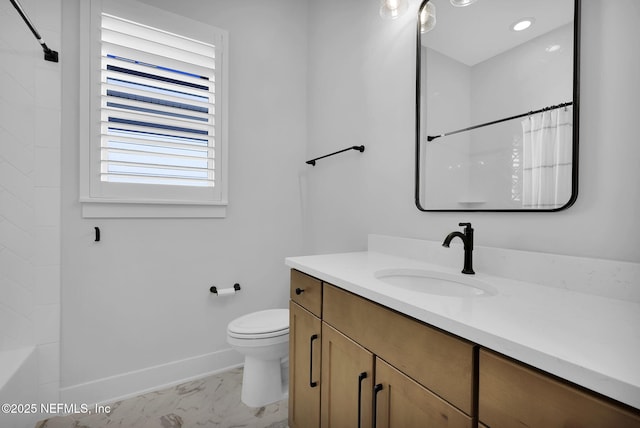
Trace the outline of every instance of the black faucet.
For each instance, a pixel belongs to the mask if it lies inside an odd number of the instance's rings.
[[[465,226],[464,234],[458,231],[451,232],[445,239],[442,245],[448,248],[452,239],[458,236],[463,241],[464,247],[464,266],[462,272],[464,274],[475,274],[472,265],[473,238],[474,230],[471,226],[471,223],[459,223],[459,226]]]

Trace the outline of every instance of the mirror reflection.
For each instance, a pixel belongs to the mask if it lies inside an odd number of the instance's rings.
[[[539,210],[558,210],[571,206],[577,195],[577,119],[578,103],[576,42],[578,33],[574,16],[579,8],[579,0],[428,0],[421,5],[418,21],[417,86],[417,149],[416,202],[420,210],[487,210],[492,211]]]

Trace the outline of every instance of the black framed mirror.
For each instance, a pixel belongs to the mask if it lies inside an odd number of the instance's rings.
[[[418,9],[416,63],[416,159],[415,198],[418,209],[425,211],[556,211],[568,208],[577,198],[578,180],[580,0],[424,0]]]

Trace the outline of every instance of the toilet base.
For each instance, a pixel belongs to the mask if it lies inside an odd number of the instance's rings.
[[[245,357],[242,387],[241,399],[243,403],[250,407],[261,407],[274,402],[284,399],[288,391],[284,390],[281,368],[281,359],[263,360],[248,356]]]

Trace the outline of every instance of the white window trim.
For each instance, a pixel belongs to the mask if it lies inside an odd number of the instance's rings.
[[[79,149],[80,175],[80,201],[82,205],[82,215],[86,218],[130,218],[221,217],[225,217],[228,199],[228,33],[215,27],[144,4],[131,0],[89,0],[81,2],[80,81],[80,145]],[[100,55],[94,53],[100,49],[100,17],[102,12],[113,14],[136,22],[207,42],[217,37],[222,50],[216,72],[216,96],[219,101],[216,106],[216,114],[221,122],[216,122],[216,177],[219,190],[214,200],[187,198],[164,197],[161,186],[154,186],[155,194],[141,198],[130,198],[123,194],[121,198],[116,195],[107,196],[101,193],[96,183],[99,179],[99,148],[96,142],[99,132],[100,105],[91,89],[99,80],[100,67],[99,62]]]

